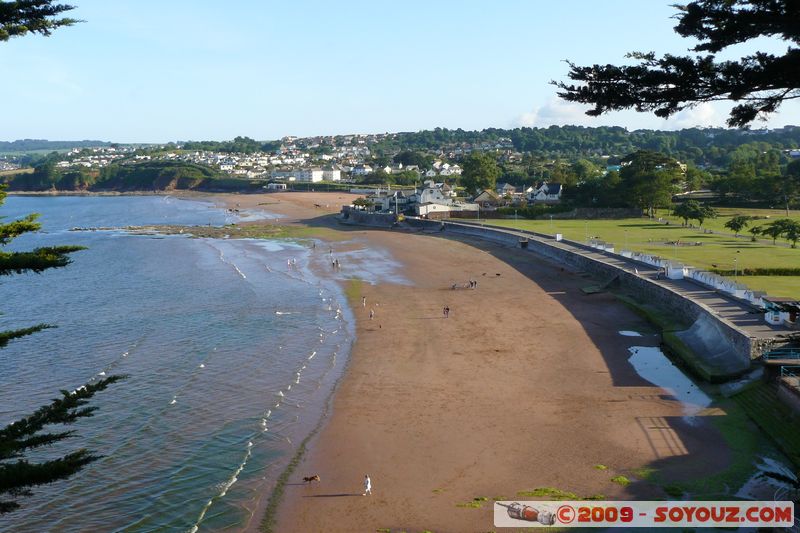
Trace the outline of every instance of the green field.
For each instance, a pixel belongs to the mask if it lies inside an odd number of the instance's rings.
[[[34,172],[34,168],[20,168],[20,169],[0,171],[0,177],[5,176],[11,176],[19,174],[30,174]]]
[[[730,234],[706,234],[701,230],[684,227],[670,217],[672,221],[669,225],[644,218],[613,220],[489,220],[487,224],[530,230],[549,234],[562,233],[566,239],[585,242],[587,238],[597,238],[613,244],[617,250],[624,249],[648,253],[703,269],[738,270],[753,268],[800,268],[800,248],[792,249],[783,241],[774,246],[769,238],[751,242],[749,235],[737,238]],[[800,299],[800,276],[740,276],[736,279],[752,289],[765,291],[774,296],[786,296]],[[703,226],[716,231],[729,231],[722,227],[733,214],[756,214],[774,219],[785,218],[785,212],[773,210],[746,210],[724,209],[720,217],[706,222]],[[800,219],[800,214],[792,211],[791,218]]]

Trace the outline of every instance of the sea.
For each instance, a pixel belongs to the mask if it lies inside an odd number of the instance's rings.
[[[70,426],[75,436],[30,455],[31,460],[52,457],[85,447],[102,457],[68,479],[33,489],[33,496],[20,498],[21,509],[0,517],[0,531],[27,532],[239,531],[258,522],[258,501],[267,495],[302,441],[320,424],[334,387],[342,373],[354,338],[354,323],[341,288],[330,276],[320,276],[312,265],[315,257],[332,253],[321,243],[274,240],[198,239],[183,235],[136,235],[122,229],[85,230],[145,225],[221,225],[270,215],[231,212],[212,203],[164,196],[71,197],[8,197],[0,212],[6,222],[30,213],[41,213],[42,231],[17,238],[6,250],[24,250],[42,246],[69,244],[85,246],[69,266],[36,274],[11,275],[0,280],[0,331],[46,322],[57,327],[11,342],[0,350],[0,427],[31,413],[60,394],[115,373],[128,376],[91,399],[95,414]]]

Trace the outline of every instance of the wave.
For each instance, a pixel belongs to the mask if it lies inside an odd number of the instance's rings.
[[[231,477],[227,481],[222,484],[222,489],[220,493],[209,500],[203,508],[195,523],[189,531],[191,533],[196,533],[209,509],[210,509],[214,502],[224,497],[232,486],[238,481],[238,477],[245,467],[252,454],[252,450],[253,442],[248,440],[246,452],[243,459]]]

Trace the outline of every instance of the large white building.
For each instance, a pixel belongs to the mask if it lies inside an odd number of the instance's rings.
[[[329,169],[331,170],[325,169],[327,170],[323,170],[323,179],[329,181],[341,181],[341,171],[337,169]]]

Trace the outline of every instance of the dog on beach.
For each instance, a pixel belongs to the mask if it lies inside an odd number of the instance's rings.
[[[315,481],[319,483],[321,480],[319,475],[312,475],[314,476],[304,477],[302,482],[306,483],[310,483]]]

